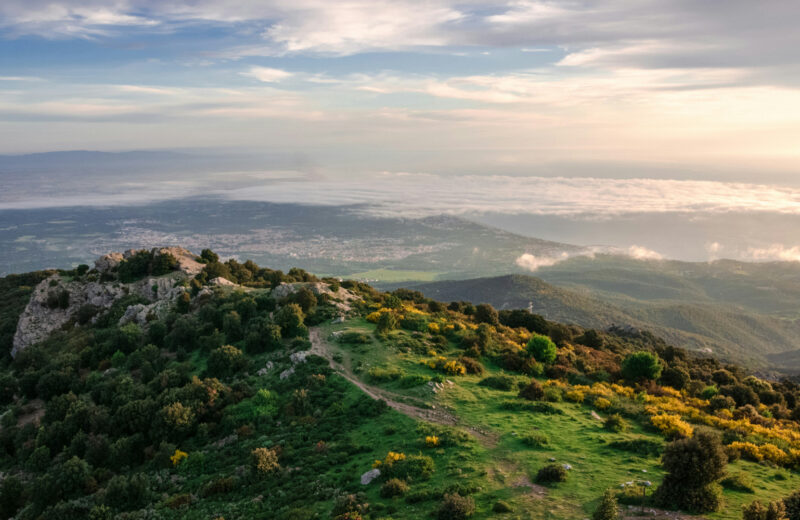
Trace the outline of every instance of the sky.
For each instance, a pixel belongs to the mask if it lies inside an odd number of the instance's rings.
[[[440,202],[446,212],[483,211],[556,215],[690,212],[700,214],[734,212],[800,215],[800,30],[800,3],[792,0],[708,0],[503,1],[403,0],[225,0],[3,0],[0,4],[0,155],[64,150],[173,150],[205,152],[283,154],[298,158],[298,175],[314,183],[300,194],[296,183],[235,186],[230,196],[285,201],[381,201],[383,210],[427,212]],[[0,201],[0,208],[28,204],[17,196]],[[798,243],[766,244],[791,250]],[[283,162],[263,169],[286,171]]]

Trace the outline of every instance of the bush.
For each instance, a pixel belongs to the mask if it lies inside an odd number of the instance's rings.
[[[536,482],[543,483],[554,483],[567,481],[567,470],[562,465],[556,464],[549,464],[538,470],[536,477]]]
[[[617,520],[619,516],[618,504],[616,494],[611,490],[606,490],[597,509],[594,512],[592,516],[593,520]]]
[[[369,370],[368,374],[371,380],[377,382],[394,381],[400,379],[404,376],[404,372],[397,368],[384,368],[374,367]]]
[[[207,363],[208,370],[210,374],[216,377],[225,377],[230,376],[238,372],[247,366],[247,360],[240,349],[230,345],[225,345],[217,349],[213,350],[209,356]]]
[[[474,514],[475,510],[474,500],[470,497],[463,497],[456,493],[444,495],[443,500],[437,512],[437,516],[438,520],[462,520],[468,518]]]
[[[510,504],[502,500],[498,500],[492,507],[492,511],[496,513],[509,513],[514,511]]]
[[[610,448],[622,451],[633,453],[643,457],[656,457],[660,455],[663,447],[663,445],[659,442],[648,439],[633,439],[635,440],[614,441],[609,444]]]
[[[484,372],[484,368],[482,364],[476,359],[471,357],[466,356],[462,356],[458,360],[460,364],[464,366],[468,374],[482,375]]]
[[[278,461],[278,455],[276,450],[264,447],[260,447],[255,449],[251,452],[253,468],[256,472],[258,474],[262,476],[268,475],[277,471],[280,469],[280,465]]]
[[[557,354],[557,348],[554,342],[549,337],[538,334],[534,334],[529,341],[527,345],[527,352],[537,361],[547,365],[551,364],[555,361]]]
[[[382,486],[380,492],[380,496],[384,498],[390,498],[404,495],[408,492],[409,488],[408,484],[404,481],[396,478],[393,478],[386,481]]]
[[[623,376],[630,381],[636,381],[644,379],[655,380],[661,375],[662,369],[662,365],[657,355],[644,351],[640,351],[628,355],[623,361],[621,365],[621,371]]]
[[[751,477],[745,473],[738,473],[731,475],[721,481],[722,486],[727,489],[741,492],[754,493],[755,491]]]
[[[743,508],[743,520],[786,520],[786,510],[783,502],[779,501],[771,502],[765,507],[758,499]]]
[[[615,432],[621,432],[627,430],[627,424],[621,415],[615,413],[608,416],[604,422],[604,429]]]
[[[480,386],[484,386],[498,390],[509,391],[516,386],[516,379],[507,375],[499,375],[497,376],[490,376],[482,380],[477,384]]]
[[[665,508],[704,513],[718,510],[721,503],[721,489],[717,482],[723,477],[727,458],[718,436],[700,430],[691,438],[677,440],[667,446],[662,457],[662,463],[667,474],[654,495],[657,504]]]
[[[783,500],[786,512],[786,515],[789,520],[800,520],[800,491],[796,491],[791,494],[785,498]]]
[[[434,462],[431,457],[424,455],[409,455],[402,459],[389,464],[381,465],[382,474],[389,478],[396,478],[404,480],[425,479],[429,477],[434,472],[435,468]]]
[[[361,332],[355,331],[349,331],[341,334],[338,338],[339,342],[343,343],[352,344],[368,344],[372,342],[372,341],[369,335]]]
[[[537,448],[541,448],[546,446],[549,444],[549,440],[547,436],[541,433],[535,432],[531,432],[533,433],[526,434],[520,437],[520,440],[525,444],[530,447]]]
[[[535,380],[531,380],[529,384],[528,384],[519,391],[518,397],[528,400],[533,401],[541,400],[544,396],[544,390],[541,384],[540,384]]]

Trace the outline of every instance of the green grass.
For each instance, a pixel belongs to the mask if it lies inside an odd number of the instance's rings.
[[[501,391],[477,385],[487,375],[502,373],[496,367],[488,366],[487,373],[481,376],[447,377],[457,384],[435,395],[427,386],[404,388],[400,381],[386,381],[372,384],[438,408],[443,408],[455,414],[463,424],[488,432],[491,440],[475,441],[468,451],[455,460],[471,469],[465,480],[479,484],[482,490],[474,495],[477,507],[475,519],[494,518],[491,507],[499,498],[507,502],[514,508],[514,518],[587,518],[594,510],[606,488],[619,489],[623,482],[646,480],[653,482],[650,492],[660,483],[663,473],[658,456],[642,456],[608,447],[611,441],[643,438],[663,443],[663,438],[633,420],[628,420],[630,427],[626,432],[616,433],[605,430],[602,421],[592,418],[590,406],[564,402],[552,403],[562,414],[551,415],[522,411],[511,411],[501,408],[502,401],[516,399],[517,390]],[[372,367],[397,367],[407,376],[433,377],[437,373],[422,363],[429,356],[397,348],[413,336],[408,331],[395,331],[385,339],[366,346],[335,345],[350,366],[360,367],[359,377],[369,383],[368,370]],[[756,484],[756,494],[726,490],[723,511],[704,516],[713,519],[732,520],[741,518],[741,507],[757,498],[766,501],[783,498],[800,486],[800,477],[796,473],[738,460],[729,466],[728,472],[748,472]],[[521,484],[534,477],[539,468],[551,461],[572,466],[566,482],[550,486],[544,495],[534,493]],[[399,499],[388,500],[377,497],[377,488],[370,493],[373,503],[396,504],[396,510],[390,507],[391,518],[417,518],[431,510],[405,504]],[[371,334],[373,326],[361,319],[343,324],[328,326],[328,330],[355,330]],[[548,437],[548,445],[535,448],[526,445],[521,437],[534,432]],[[453,479],[452,471],[442,476],[438,464],[436,477],[424,486],[435,488],[442,478]],[[409,450],[407,434],[397,438],[398,445]],[[787,478],[783,480],[774,476],[780,471]],[[459,352],[451,345],[451,356]],[[376,443],[379,437],[365,437]],[[359,435],[377,435],[364,432]]]

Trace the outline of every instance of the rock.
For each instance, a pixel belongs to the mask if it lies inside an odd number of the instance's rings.
[[[237,284],[223,277],[216,277],[209,281],[209,285],[218,286],[236,286]]]
[[[562,464],[562,466],[565,470],[570,471],[572,468],[573,467],[569,464]]]
[[[164,248],[159,248],[152,252],[157,256],[163,254],[170,254],[177,260],[179,270],[184,273],[190,276],[193,276],[200,273],[203,269],[204,265],[197,261],[197,256],[186,249],[181,247],[168,247]]]
[[[601,416],[600,415],[595,412],[597,411],[592,410],[590,413],[591,417],[596,420],[602,421],[603,420]]]
[[[298,351],[290,355],[290,359],[293,364],[304,363],[306,359],[311,353],[311,351]]]
[[[262,368],[257,371],[257,376],[258,376],[262,377],[267,375],[268,371],[269,372],[267,368]]]
[[[550,462],[554,462],[557,460],[553,457],[550,457],[549,460]]]
[[[293,375],[295,371],[294,367],[285,370],[280,373],[279,378],[279,379],[284,380]]]
[[[379,469],[375,468],[362,474],[360,481],[362,485],[367,485],[380,476],[381,473]]]
[[[111,271],[116,268],[123,259],[123,255],[117,252],[113,252],[102,256],[95,260],[95,268],[101,273],[106,273]]]

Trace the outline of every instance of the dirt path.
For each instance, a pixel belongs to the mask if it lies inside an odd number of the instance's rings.
[[[312,347],[311,352],[328,360],[331,367],[343,377],[355,385],[373,399],[385,401],[388,406],[405,415],[428,422],[449,426],[458,426],[463,428],[469,433],[485,444],[494,445],[497,441],[496,436],[476,428],[461,424],[456,416],[443,410],[423,408],[398,401],[402,396],[363,382],[354,374],[350,367],[334,361],[330,343],[319,328],[313,327],[309,329]]]

